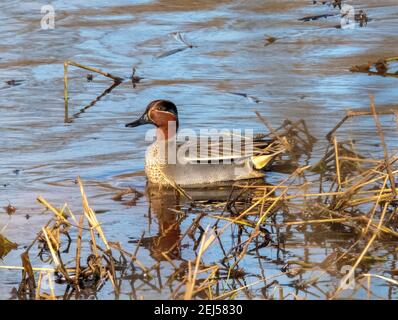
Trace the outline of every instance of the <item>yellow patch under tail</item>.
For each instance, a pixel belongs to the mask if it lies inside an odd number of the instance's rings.
[[[259,170],[264,168],[275,156],[274,154],[269,154],[271,155],[267,155],[253,156],[251,159],[253,164],[255,168],[255,169]]]

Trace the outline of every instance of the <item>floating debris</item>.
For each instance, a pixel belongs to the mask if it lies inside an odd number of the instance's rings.
[[[313,0],[313,4],[315,4],[319,3],[323,5],[327,4],[329,2],[327,1],[321,0],[323,1],[321,1]]]
[[[123,204],[129,206],[135,206],[138,200],[139,199],[145,195],[141,192],[135,189],[136,188],[129,187],[128,189],[120,191],[113,197],[111,198],[115,201],[123,201]],[[129,195],[132,195],[132,199],[125,200],[125,197]]]
[[[137,83],[138,83],[144,78],[135,75],[136,73],[136,69],[134,66],[132,69],[132,75],[128,78],[131,79],[134,89],[135,88]]]
[[[381,60],[377,61],[374,65],[377,71],[377,73],[381,74],[385,74],[388,70],[388,65],[386,60]]]
[[[92,82],[93,80],[93,75],[91,74],[87,74],[86,78],[88,82]]]
[[[333,8],[334,8],[338,7],[341,11],[342,7],[342,0],[333,0],[332,4]]]
[[[226,92],[233,95],[236,95],[247,98],[250,101],[258,104],[259,102],[260,104],[261,100],[253,96],[249,95],[245,93],[233,92]]]
[[[157,56],[158,59],[167,57],[168,56],[181,52],[189,48],[190,49],[196,47],[186,41],[183,35],[179,32],[173,32],[172,34],[173,38],[179,42],[179,43],[184,44],[184,47],[179,48],[168,51]]]
[[[265,45],[263,46],[267,46],[276,42],[278,39],[272,36],[270,36],[265,39]]]
[[[367,15],[364,11],[365,10],[360,10],[359,13],[355,14],[355,21],[359,23],[360,27],[365,27],[367,25],[368,21],[370,21]]]
[[[186,41],[186,40],[183,35],[179,32],[173,32],[172,35],[174,39],[190,48],[193,48],[194,46]]]
[[[394,58],[380,59],[373,63],[370,63],[362,65],[355,65],[350,68],[351,73],[352,72],[360,72],[367,73],[370,75],[379,75],[389,77],[398,77],[398,72],[388,72],[393,68],[391,64],[396,62],[398,61],[398,57],[392,57]]]
[[[17,86],[21,84],[21,83],[25,81],[23,80],[19,80],[11,79],[13,80],[9,80],[5,81],[6,84],[10,86]]]
[[[317,1],[313,0],[313,4],[321,3],[319,4],[326,5],[331,6],[331,7],[340,9],[340,13],[341,17],[345,22],[334,27],[339,29],[344,28],[344,23],[351,27],[354,21],[359,24],[360,27],[365,27],[370,20],[364,10],[359,10],[359,12],[354,15],[352,8],[351,6],[346,6],[342,4],[342,0],[324,1]],[[332,16],[336,16],[339,14],[325,14],[319,15],[309,16],[299,19],[299,21],[305,21],[305,22],[309,21],[316,20],[323,18],[327,18]],[[352,18],[350,15],[353,14]],[[352,23],[351,21],[350,17],[352,19]]]
[[[369,72],[371,67],[371,64],[368,64],[364,65],[356,65],[350,68],[350,71],[355,72]]]
[[[331,14],[326,14],[316,15],[308,16],[298,19],[300,21],[306,22],[310,21],[317,20],[324,18],[325,19],[333,16],[337,16],[339,14],[335,14],[329,13]]]
[[[4,207],[4,208],[6,212],[9,216],[13,215],[16,211],[17,210],[16,207],[15,207],[9,203],[8,205]]]
[[[322,1],[313,0],[313,3],[314,5],[320,3],[318,4],[333,6],[333,8],[339,7],[337,8],[342,9],[342,0],[336,0],[330,1],[320,0]]]

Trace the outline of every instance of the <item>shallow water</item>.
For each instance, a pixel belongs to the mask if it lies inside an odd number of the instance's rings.
[[[349,72],[350,66],[397,55],[398,7],[396,0],[349,1],[358,9],[364,9],[373,20],[364,28],[349,30],[335,29],[340,20],[336,17],[304,23],[297,20],[307,15],[329,13],[331,8],[305,1],[203,1],[181,5],[179,1],[135,1],[119,0],[91,6],[77,1],[52,1],[56,11],[56,25],[54,30],[40,30],[40,1],[3,1],[0,5],[0,189],[0,206],[6,206],[10,202],[18,209],[9,221],[6,213],[0,213],[0,229],[9,222],[4,234],[19,245],[0,264],[20,265],[19,256],[50,216],[35,199],[40,195],[59,207],[66,201],[78,214],[81,207],[79,190],[74,181],[79,174],[87,186],[88,196],[110,240],[119,241],[132,250],[131,238],[138,239],[145,230],[147,236],[156,235],[166,221],[156,211],[151,226],[148,222],[148,197],[140,197],[132,207],[112,200],[116,190],[131,186],[144,193],[146,181],[142,173],[146,143],[144,138],[147,128],[125,128],[124,124],[138,117],[151,100],[162,98],[174,101],[178,107],[181,126],[187,128],[254,128],[257,132],[265,129],[252,110],[257,110],[277,128],[286,118],[293,120],[304,119],[312,135],[319,138],[313,150],[312,162],[317,161],[326,145],[325,136],[343,116],[346,109],[369,108],[369,94],[374,94],[377,106],[394,105],[398,99],[397,79]],[[101,98],[95,105],[72,119],[72,123],[64,123],[63,96],[63,61],[68,59],[101,69],[128,79],[133,66],[143,79],[134,88],[130,81],[126,81]],[[87,72],[70,67],[70,115],[75,114],[112,85],[110,80],[94,73],[93,82],[86,81]],[[339,131],[338,136],[355,139],[360,150],[365,156],[375,156],[381,150],[371,117],[361,117],[348,121]],[[0,298],[9,298],[12,287],[18,287],[20,272],[1,270],[0,275]],[[392,151],[398,148],[397,127],[392,115],[382,117],[388,145]],[[267,275],[279,273],[280,264],[273,249],[264,249],[263,253]],[[171,32],[182,32],[195,47],[161,58],[157,56],[182,46],[171,36]],[[320,240],[308,253],[307,258],[312,261],[320,259],[331,246],[330,242]],[[295,243],[283,259],[303,255],[303,235],[296,234]],[[260,99],[259,104],[228,92],[243,92]],[[146,289],[145,296],[167,298],[167,294]],[[140,251],[143,261],[150,261],[151,250],[145,248]],[[390,288],[381,281],[377,292],[383,297]],[[103,298],[114,297],[105,287],[98,295]],[[23,80],[18,86],[10,86],[4,82],[12,79]],[[259,272],[248,262],[243,268],[250,273]],[[265,46],[265,39],[270,36],[278,38],[275,43]],[[181,230],[195,217],[191,213],[182,223]],[[278,181],[278,174],[269,173],[269,181]],[[280,282],[289,290],[289,278]],[[334,245],[345,240],[336,235]],[[396,297],[396,289],[388,297]]]

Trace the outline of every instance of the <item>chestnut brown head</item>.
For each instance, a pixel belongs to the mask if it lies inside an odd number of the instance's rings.
[[[173,102],[166,100],[154,100],[147,106],[146,110],[142,116],[138,119],[132,122],[125,125],[127,127],[135,127],[146,124],[152,124],[160,128],[167,128],[169,122],[175,121],[176,125],[176,129],[178,129],[178,115],[177,108]]]

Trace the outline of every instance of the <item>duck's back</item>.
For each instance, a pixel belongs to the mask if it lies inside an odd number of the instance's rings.
[[[177,145],[175,149],[176,155],[172,156],[172,161],[167,161],[163,151],[158,142],[156,142],[148,147],[146,158],[145,169],[148,178],[151,183],[163,185],[170,184],[170,181],[181,186],[195,186],[209,184],[216,184],[220,182],[233,181],[263,177],[265,172],[258,169],[253,161],[253,152],[247,154],[241,150],[229,152],[221,152],[214,147],[208,148],[205,154],[198,149],[199,154],[190,155],[188,151],[190,146],[186,144]],[[272,155],[266,155],[264,164],[261,169],[267,164],[270,164],[273,157]],[[270,144],[268,142],[264,142],[263,147]],[[259,152],[257,143],[255,154]]]

